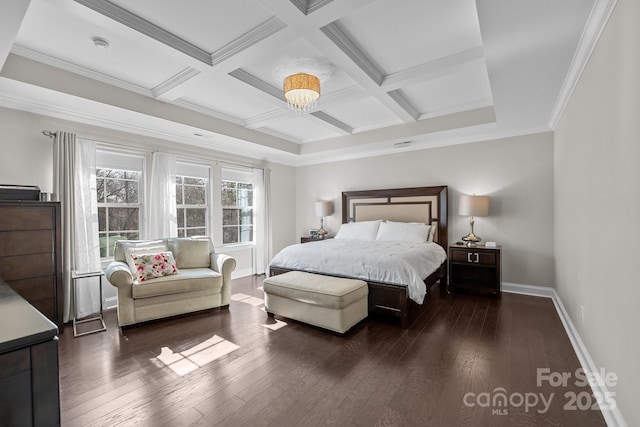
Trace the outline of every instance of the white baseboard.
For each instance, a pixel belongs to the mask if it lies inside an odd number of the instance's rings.
[[[551,298],[574,350],[585,373],[589,378],[601,373],[591,357],[585,345],[567,312],[559,296],[554,288],[503,282],[502,287],[503,292],[541,297]],[[627,424],[622,415],[617,405],[615,408],[601,411],[606,422],[609,427],[627,427]],[[592,387],[593,392],[602,396],[609,396],[610,394],[605,384],[594,384]]]
[[[117,296],[115,296],[106,298],[105,299],[103,303],[103,309],[106,310],[110,309],[117,308]]]
[[[253,275],[253,270],[252,268],[248,268],[246,269],[238,270],[234,270],[231,275],[231,279],[235,279],[248,276]]]
[[[510,293],[551,298],[558,296],[553,288],[547,287],[528,285],[505,282],[502,282],[502,291]]]

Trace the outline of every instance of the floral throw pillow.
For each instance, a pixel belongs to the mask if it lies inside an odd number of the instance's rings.
[[[164,276],[177,274],[178,270],[172,252],[158,252],[160,253],[144,254],[131,254],[131,260],[135,271],[132,271],[135,280],[142,282],[155,278]]]

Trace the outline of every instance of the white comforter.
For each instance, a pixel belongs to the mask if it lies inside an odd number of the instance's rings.
[[[409,298],[422,305],[426,292],[424,279],[436,270],[446,259],[446,253],[442,247],[435,243],[421,243],[386,241],[363,241],[340,239],[330,239],[324,241],[293,245],[285,248],[274,257],[269,266],[357,278],[363,280],[383,283],[407,285]]]

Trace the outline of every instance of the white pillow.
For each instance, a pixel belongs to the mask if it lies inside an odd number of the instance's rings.
[[[433,242],[437,228],[436,226],[430,225],[429,224],[430,229],[428,237],[428,241],[431,242]]]
[[[381,241],[396,241],[419,242],[427,242],[430,232],[431,226],[423,223],[408,223],[387,221],[380,224],[376,240]]]
[[[183,239],[177,239],[174,244],[174,253],[178,269],[187,268],[185,269],[196,268],[206,268],[210,267],[209,240]]]
[[[372,241],[376,240],[377,233],[382,220],[376,220],[374,221],[366,221],[347,223],[341,225],[341,227],[335,237],[335,239],[345,239],[367,241]]]

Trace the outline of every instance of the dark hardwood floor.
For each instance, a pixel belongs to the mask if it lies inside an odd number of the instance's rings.
[[[243,425],[304,426],[325,425],[348,426],[592,426],[606,425],[599,410],[572,410],[566,393],[591,393],[590,388],[579,388],[571,378],[565,386],[551,387],[547,381],[537,386],[537,368],[548,368],[550,372],[573,374],[580,366],[551,300],[504,293],[501,299],[464,294],[446,295],[435,286],[429,302],[408,331],[389,321],[375,318],[363,321],[343,337],[282,318],[269,319],[262,307],[261,276],[233,280],[233,300],[229,309],[215,310],[150,323],[120,331],[114,311],[105,312],[108,331],[74,338],[69,327],[59,338],[62,426],[239,426]]]

